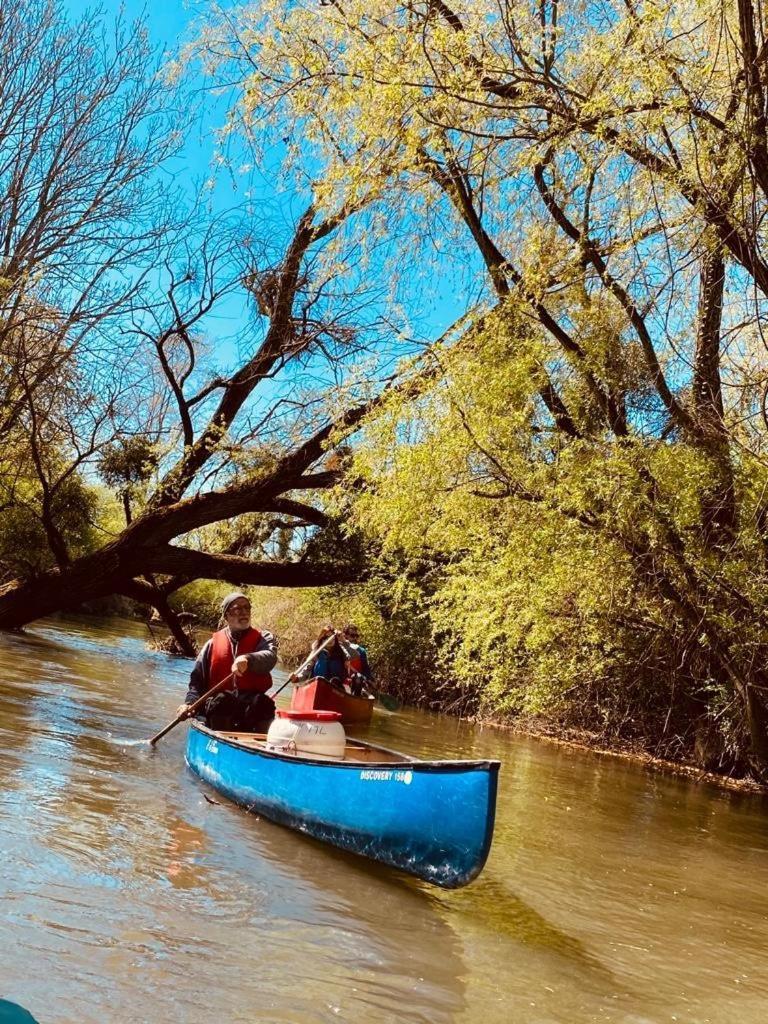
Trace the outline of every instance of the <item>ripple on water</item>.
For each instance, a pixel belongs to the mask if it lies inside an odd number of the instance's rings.
[[[299,1024],[333,1020],[371,1024],[423,1021],[433,1024],[656,1023],[675,1018],[683,1024],[762,1024],[768,987],[764,950],[768,942],[768,841],[764,805],[497,732],[410,711],[376,715],[371,735],[383,744],[429,757],[499,757],[503,760],[496,835],[488,866],[473,887],[446,893],[248,815],[222,798],[209,805],[203,784],[183,766],[184,726],[170,733],[154,752],[142,741],[171,719],[185,688],[190,663],[145,650],[146,629],[140,623],[76,621],[46,623],[22,635],[0,635],[0,877],[0,991],[31,1009],[40,1020],[85,1024],[127,1020],[200,1024],[262,1020]]]

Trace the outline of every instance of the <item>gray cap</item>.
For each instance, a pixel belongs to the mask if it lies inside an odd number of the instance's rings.
[[[221,605],[221,614],[226,615],[228,609],[236,600],[241,599],[245,600],[250,605],[250,601],[248,597],[241,592],[232,592],[223,598]]]

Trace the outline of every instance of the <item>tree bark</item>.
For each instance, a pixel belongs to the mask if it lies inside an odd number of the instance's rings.
[[[704,253],[701,261],[699,296],[699,315],[694,364],[693,390],[694,416],[696,424],[695,440],[709,457],[714,479],[702,496],[702,525],[705,541],[713,547],[719,547],[732,541],[737,521],[736,501],[728,431],[725,424],[720,367],[720,351],[725,271],[724,257],[719,246]]]
[[[197,654],[197,646],[194,640],[183,627],[182,623],[178,615],[170,605],[166,596],[152,580],[151,584],[140,581],[133,581],[121,589],[123,594],[143,604],[148,604],[156,610],[172,635],[180,654],[194,658]]]
[[[132,519],[132,512],[130,502],[130,497],[127,489],[122,491],[122,499],[126,523],[127,527],[131,525]]]

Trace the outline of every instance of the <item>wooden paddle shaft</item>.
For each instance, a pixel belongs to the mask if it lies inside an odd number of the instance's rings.
[[[190,717],[212,696],[216,693],[222,690],[231,682],[236,673],[231,673],[212,687],[192,704],[187,707],[183,713],[179,715],[171,722],[149,740],[149,744],[153,746],[165,735],[183,721]]]
[[[212,687],[197,700],[186,708],[184,712],[177,717],[149,740],[150,746],[154,746],[158,741],[179,724],[183,721],[193,716],[198,709],[212,696],[225,688],[231,681],[237,673],[232,673]],[[336,636],[335,632],[330,636],[309,655],[302,664],[274,694],[275,696],[290,682],[296,678]]]
[[[319,653],[327,647],[336,637],[336,633],[332,633],[326,640],[310,653],[304,661],[272,695],[273,700],[289,683],[296,681],[297,677],[304,671],[306,667],[312,663]]]

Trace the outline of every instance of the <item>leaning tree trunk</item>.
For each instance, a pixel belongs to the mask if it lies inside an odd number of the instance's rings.
[[[130,578],[123,569],[120,549],[115,545],[110,545],[93,554],[79,559],[66,568],[49,570],[30,579],[13,581],[0,589],[0,629],[17,629],[32,621],[60,611],[74,609],[88,601],[108,596],[119,591],[121,582]]]
[[[130,527],[120,538],[96,552],[78,559],[65,567],[52,569],[26,580],[16,580],[0,588],[0,629],[17,629],[35,620],[62,610],[73,610],[88,601],[141,588],[139,600],[159,608],[174,633],[176,624],[181,625],[167,605],[167,589],[158,591],[142,580],[154,573],[180,580],[208,579],[226,581],[236,586],[318,587],[358,581],[362,578],[359,565],[313,564],[305,562],[259,562],[243,557],[197,551],[166,543],[164,536],[157,540],[147,529],[140,543]],[[145,525],[136,519],[134,526]]]
[[[165,594],[158,587],[153,577],[150,576],[148,584],[141,581],[132,581],[129,585],[122,587],[122,593],[134,600],[142,604],[148,605],[155,609],[174,639],[178,653],[184,656],[193,657],[197,656],[197,647],[193,638],[189,636],[177,614],[171,606]]]
[[[82,557],[63,567],[48,570],[32,578],[13,581],[0,589],[0,629],[17,629],[35,620],[60,611],[74,610],[86,602],[116,594],[124,594],[142,602],[156,606],[156,599],[165,605],[160,614],[167,608],[167,599],[148,584],[141,584],[137,578],[147,573],[151,551],[127,540],[118,540],[93,553]]]

